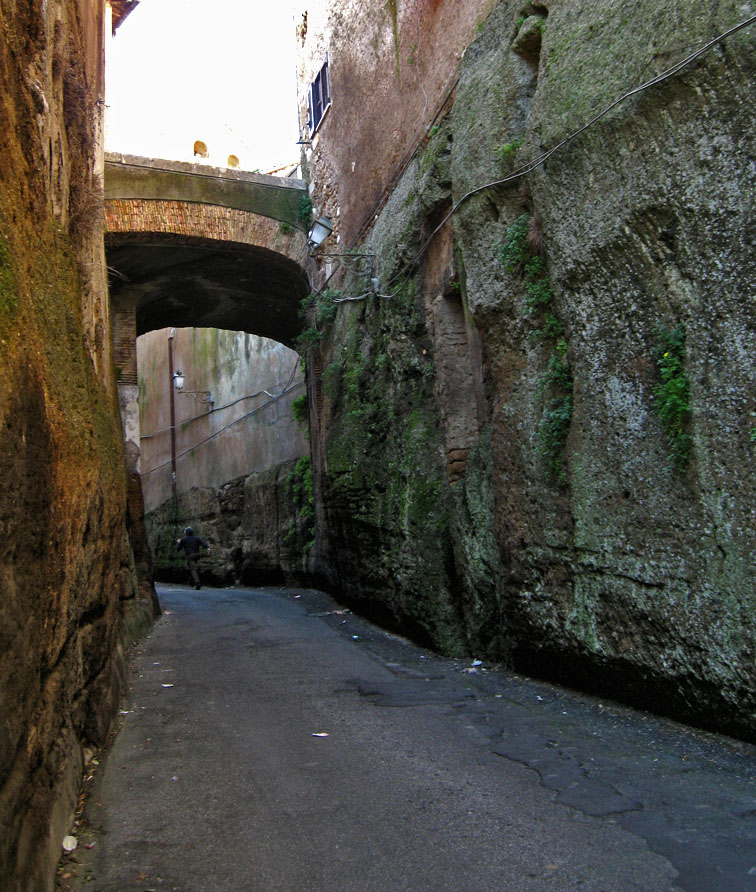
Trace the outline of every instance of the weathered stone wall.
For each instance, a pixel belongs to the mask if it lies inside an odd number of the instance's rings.
[[[219,487],[195,488],[179,495],[175,503],[171,499],[146,515],[148,537],[155,557],[156,575],[166,581],[189,582],[190,578],[183,557],[175,548],[176,538],[182,534],[183,525],[188,523],[211,546],[211,552],[199,562],[198,569],[203,582],[214,585],[258,585],[303,582],[307,580],[314,536],[313,498],[309,459],[303,456],[232,480]]]
[[[185,373],[184,393],[174,392],[176,472],[176,488],[179,495],[195,488],[214,489],[226,482],[304,456],[309,450],[307,439],[292,416],[292,401],[304,395],[304,380],[297,353],[274,341],[242,332],[208,329],[175,328],[173,342],[173,367]],[[170,392],[172,385],[168,365],[168,329],[142,335],[138,341],[139,397],[141,470],[146,510],[150,512],[171,498]],[[180,523],[193,523],[191,516],[179,519]]]
[[[679,5],[564,2],[498,4],[464,54],[452,108],[434,127],[399,180],[360,250],[373,250],[381,295],[340,305],[332,323],[321,313],[321,335],[311,356],[317,526],[316,565],[320,578],[372,613],[448,651],[467,650],[744,736],[756,737],[754,657],[754,485],[753,432],[756,269],[754,247],[754,28],[744,29],[679,73],[622,103],[526,176],[466,195],[503,178],[577,129],[616,99],[754,12],[753,3],[696,1]],[[347,176],[332,177],[341,148],[330,146],[325,128],[309,164],[317,197],[319,171],[336,190],[334,203],[355,186]],[[334,71],[351,31],[347,21],[332,19],[326,44]],[[347,270],[328,282],[349,297],[371,290],[367,277]],[[460,199],[464,201],[426,249],[426,240]],[[671,441],[658,411],[679,423]],[[359,229],[356,215],[340,222],[342,233]]]
[[[306,566],[312,531],[305,535],[308,524],[296,506],[306,508],[300,475],[309,469],[309,441],[305,431],[293,416],[292,403],[307,399],[299,355],[279,343],[243,332],[208,329],[175,329],[173,340],[173,364],[182,370],[186,378],[185,393],[174,393],[177,499],[172,498],[168,353],[168,331],[144,334],[138,341],[142,481],[147,511],[147,529],[158,579],[186,580],[183,558],[176,551],[174,543],[188,524],[212,546],[212,557],[202,562],[202,577],[217,584],[257,583],[300,577]],[[288,484],[300,459],[300,473]]]
[[[754,400],[754,234],[748,196],[755,188],[753,110],[746,101],[754,75],[754,28],[735,36],[681,74],[626,102],[529,176],[525,186],[475,197],[457,216],[456,226],[466,271],[466,292],[483,337],[495,399],[492,406],[497,532],[504,564],[505,607],[518,665],[586,684],[600,677],[604,688],[687,718],[705,722],[715,713],[720,726],[756,734],[753,663],[753,448],[750,441]],[[469,171],[497,173],[485,157],[505,141],[522,141],[515,163],[558,141],[616,98],[753,12],[747,4],[693,3],[669,15],[652,5],[630,18],[623,4],[591,11],[556,3],[545,23],[529,104],[512,89],[534,57],[521,54],[510,10],[501,6],[467,60],[452,118],[452,173],[456,198],[475,185]],[[662,332],[685,327],[683,372],[689,386],[690,459],[674,468],[672,449],[656,411],[663,402],[658,355],[671,349]],[[488,261],[523,212],[541,240],[554,299],[541,313],[523,313],[525,275]],[[561,349],[572,381],[572,414],[557,473],[549,474],[532,443],[560,390],[542,384]],[[481,115],[503,73],[513,111],[496,129],[481,125]],[[548,311],[562,323],[564,334],[534,340],[533,330],[543,326]]]
[[[0,0],[0,120],[0,363],[0,470],[4,483],[0,499],[0,875],[7,892],[51,891],[62,838],[70,830],[83,764],[84,745],[102,744],[117,706],[122,681],[121,616],[127,613],[131,627],[152,615],[153,593],[149,584],[140,591],[126,522],[127,484],[113,388],[102,245],[102,188],[96,175],[103,72],[103,5],[74,0],[21,4]]]
[[[495,0],[468,0],[464,3],[435,0],[392,0],[366,3],[359,0],[300,0],[295,15],[299,63],[300,131],[304,140],[303,169],[312,171],[313,200],[317,214],[329,214],[344,244],[351,244],[363,227],[369,225],[388,194],[394,179],[414,149],[417,139],[427,132],[454,83],[458,61],[477,28],[495,4]],[[332,103],[312,141],[307,124],[308,88],[328,58]]]

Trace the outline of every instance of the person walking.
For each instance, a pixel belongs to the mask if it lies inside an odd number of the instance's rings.
[[[177,550],[183,550],[187,567],[189,570],[195,589],[199,590],[201,586],[200,580],[196,564],[201,556],[200,547],[206,548],[208,556],[210,553],[210,546],[201,538],[194,535],[192,526],[187,526],[184,530],[184,536],[176,541]]]

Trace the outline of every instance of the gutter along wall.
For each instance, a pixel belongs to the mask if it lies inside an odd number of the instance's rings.
[[[753,27],[744,28],[659,84],[628,98],[525,176],[466,195],[503,178],[571,134],[629,91],[753,14],[752,4],[694,2],[673,10],[652,4],[566,3],[499,4],[490,12],[441,3],[392,4],[301,4],[301,97],[327,52],[333,102],[305,155],[316,213],[329,212],[337,231],[325,251],[373,253],[374,261],[324,257],[316,284],[333,289],[315,301],[309,366],[317,521],[314,565],[322,584],[338,588],[360,609],[447,652],[469,652],[746,737],[756,737],[754,668],[754,482],[753,427],[756,268],[749,196],[754,194]],[[444,18],[455,22],[448,43],[422,40]],[[455,40],[471,41],[457,67]]]

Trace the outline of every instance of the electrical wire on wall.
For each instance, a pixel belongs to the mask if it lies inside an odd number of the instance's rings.
[[[188,454],[199,447],[214,439],[232,427],[262,411],[288,394],[304,386],[304,382],[291,383],[298,367],[298,360],[294,365],[287,381],[282,391],[275,395],[264,389],[253,394],[246,395],[220,407],[216,407],[209,411],[182,421],[182,426],[197,420],[208,418],[212,414],[231,407],[246,400],[262,395],[266,395],[270,398],[265,402],[230,422],[175,456],[176,459]],[[145,476],[171,464],[173,459],[169,459],[146,471],[141,471],[140,475]],[[170,431],[171,426],[141,436],[140,440],[149,439]]]

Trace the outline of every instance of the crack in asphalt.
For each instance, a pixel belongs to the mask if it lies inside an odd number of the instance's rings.
[[[323,593],[300,592],[302,602],[314,598],[309,614],[366,650],[394,676],[393,680],[379,682],[353,679],[352,691],[377,707],[413,708],[447,706],[475,723],[486,737],[489,751],[535,772],[542,786],[554,792],[556,802],[591,818],[612,821],[647,841],[649,848],[669,860],[678,872],[677,886],[687,892],[756,892],[756,746],[683,725],[610,702],[519,676],[494,665],[444,658],[374,626],[352,613],[344,616]]]

